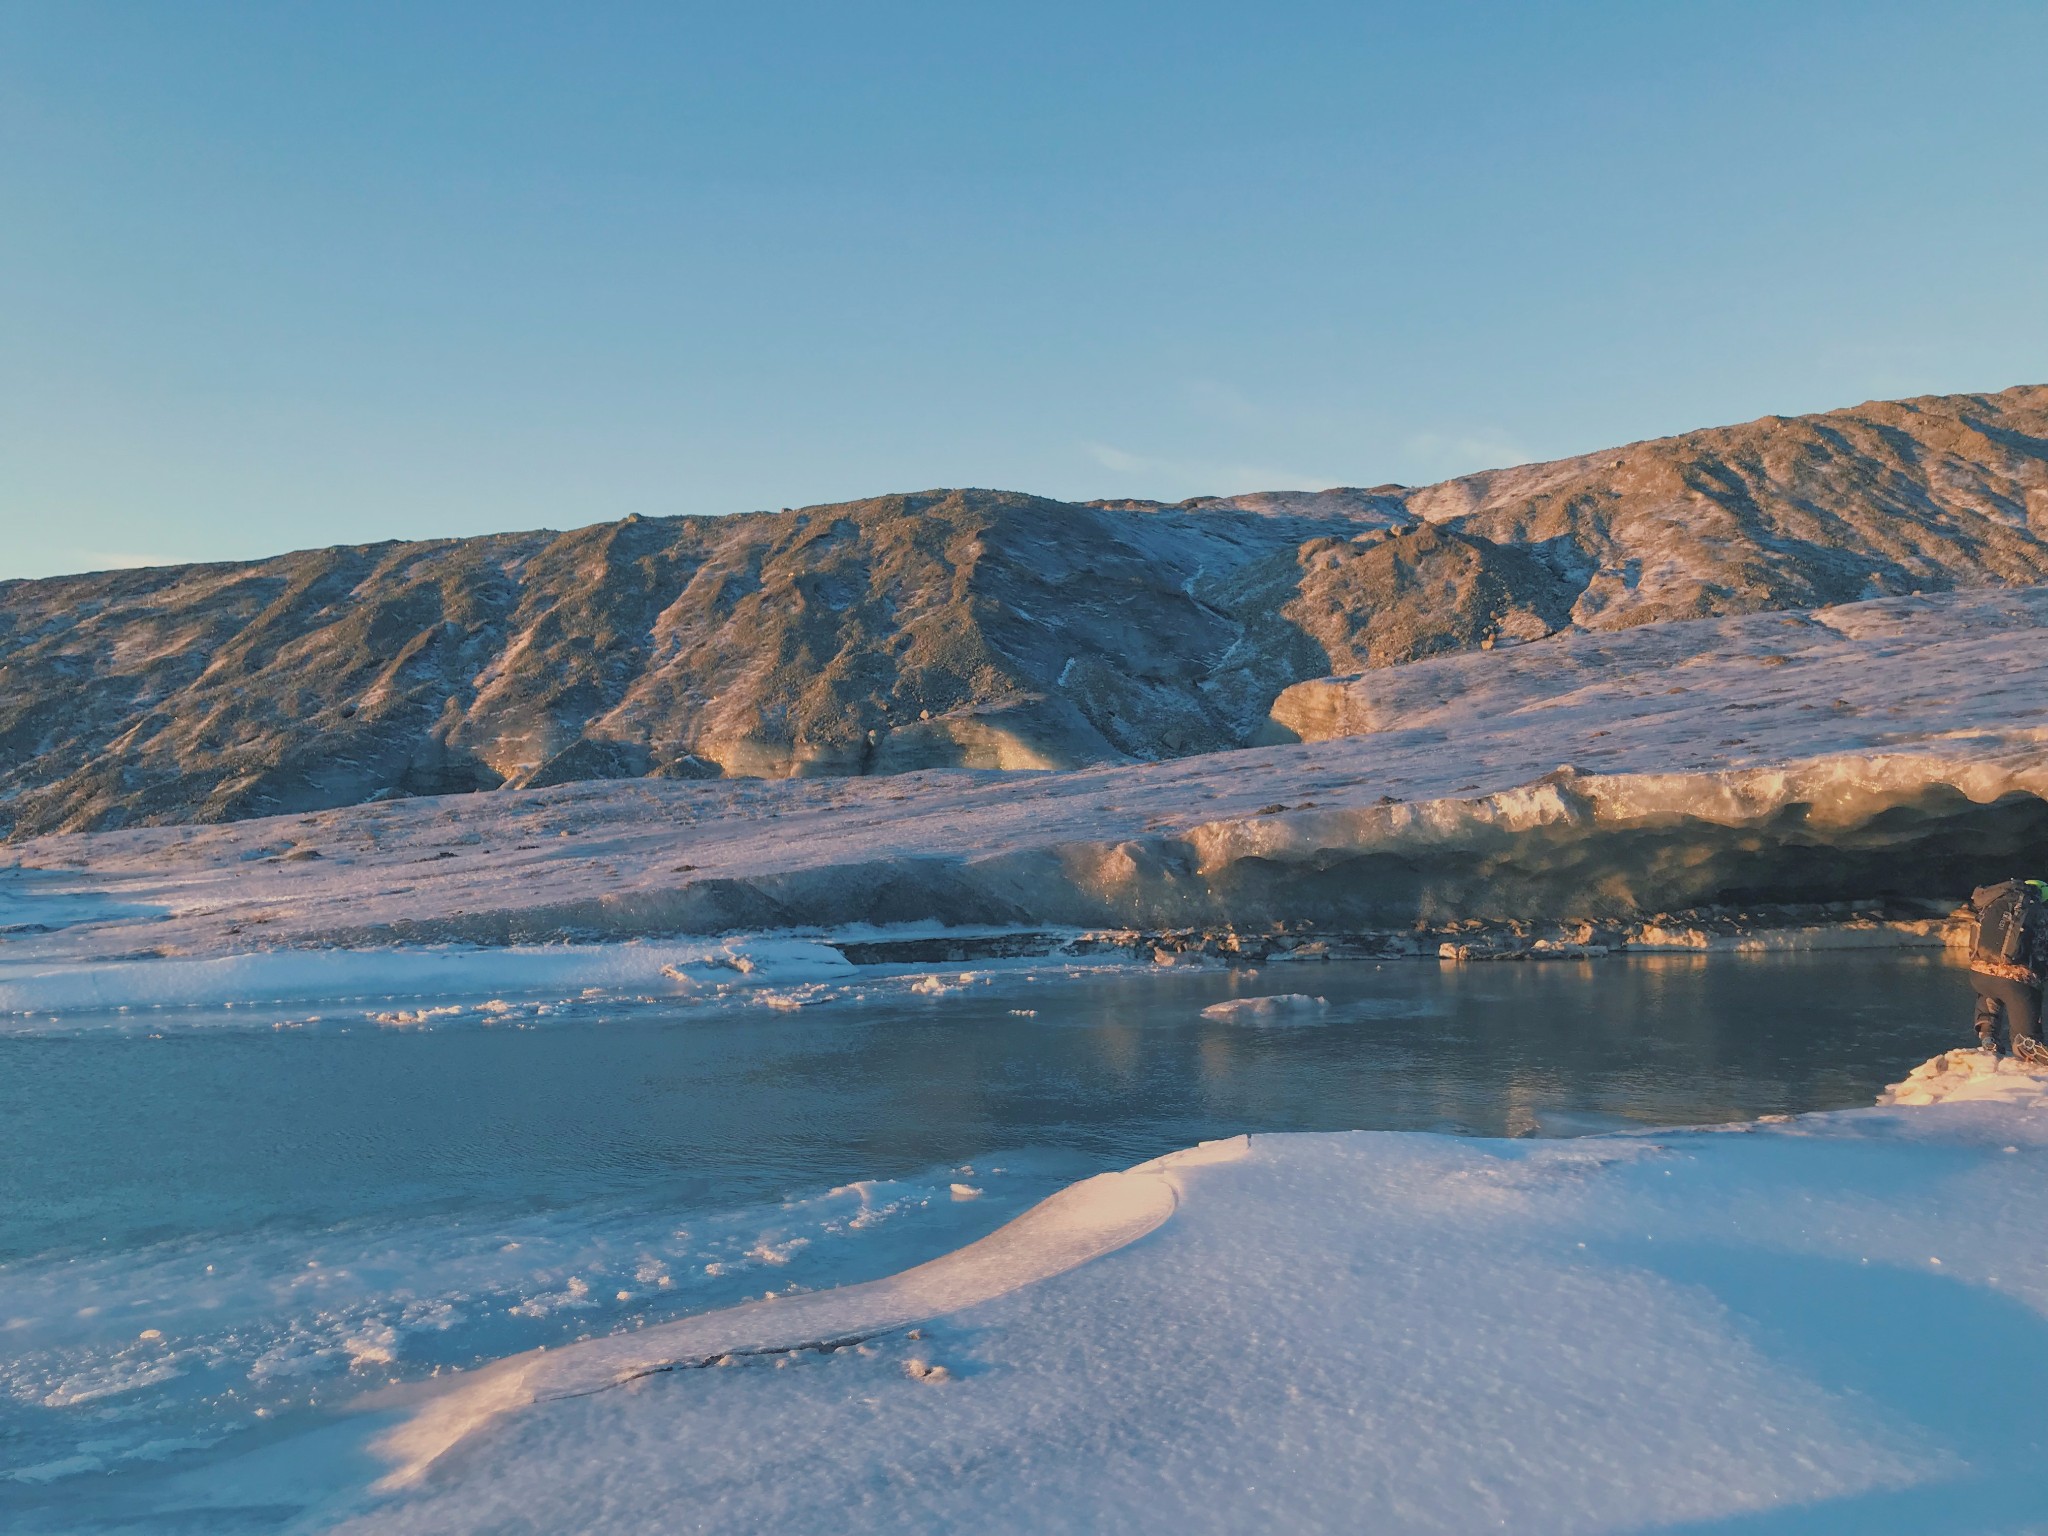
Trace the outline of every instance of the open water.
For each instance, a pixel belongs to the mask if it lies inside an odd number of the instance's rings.
[[[1936,1050],[1970,1042],[1963,974],[1927,956],[1834,954],[1762,959],[1654,958],[1526,965],[1344,964],[1066,976],[942,972],[928,997],[901,983],[789,1013],[751,1004],[591,1004],[523,1026],[458,1022],[417,1030],[235,1013],[0,1038],[0,1524],[29,1529],[273,1529],[304,1501],[243,1472],[277,1438],[306,1433],[380,1389],[501,1355],[761,1296],[885,1274],[973,1239],[1069,1180],[1224,1134],[1366,1128],[1492,1135],[1564,1134],[1722,1121],[1861,1105]],[[1255,1022],[1204,1015],[1215,1003],[1278,993],[1322,998]]]

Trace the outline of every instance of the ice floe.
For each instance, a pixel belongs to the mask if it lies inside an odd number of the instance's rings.
[[[1229,999],[1209,1005],[1201,1010],[1202,1017],[1216,1021],[1259,1026],[1277,1026],[1323,1023],[1328,1004],[1324,997],[1290,993],[1275,995]]]

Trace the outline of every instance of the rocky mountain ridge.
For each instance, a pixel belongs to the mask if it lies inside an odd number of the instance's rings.
[[[933,491],[776,513],[625,521],[575,530],[305,551],[268,560],[0,583],[0,836],[333,808],[374,798],[611,778],[884,774],[930,767],[1053,768],[1186,756],[1272,739],[1274,699],[1295,683],[1579,631],[1823,605],[1889,594],[2048,582],[2048,385],[1766,420],[1412,489],[1393,486],[1157,503],[1066,503],[1002,491]]]

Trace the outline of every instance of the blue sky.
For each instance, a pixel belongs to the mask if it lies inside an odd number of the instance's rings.
[[[2048,8],[2038,4],[1030,5],[239,4],[12,0],[0,7],[0,577],[683,512],[723,513],[962,483],[1080,497],[1427,480],[1700,426],[1892,396],[2048,381]]]

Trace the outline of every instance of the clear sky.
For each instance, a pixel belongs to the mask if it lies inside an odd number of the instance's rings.
[[[259,554],[310,545],[764,508],[963,483],[1080,498],[1426,480],[1701,426],[1895,396],[2048,380],[2048,4],[1259,4],[519,3],[0,0],[0,576]]]

